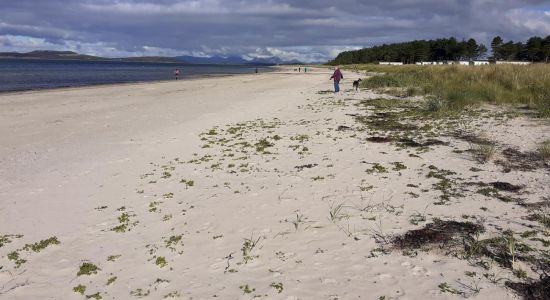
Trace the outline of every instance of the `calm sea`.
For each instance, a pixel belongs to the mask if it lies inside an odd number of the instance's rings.
[[[0,59],[0,92],[19,91],[66,87],[86,86],[91,85],[121,83],[167,80],[173,79],[172,73],[177,67],[181,72],[181,77],[186,78],[213,75],[223,75],[253,73],[257,66],[243,65],[199,65],[155,63],[84,61],[23,60],[22,60]],[[265,67],[258,67],[260,72],[266,72],[270,70]]]

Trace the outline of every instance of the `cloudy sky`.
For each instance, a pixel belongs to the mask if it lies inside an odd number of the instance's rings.
[[[454,36],[460,39],[472,37],[486,43],[495,35],[501,35],[504,39],[523,40],[532,35],[546,36],[550,34],[550,0],[386,0],[382,1],[360,0],[109,0],[0,0],[0,51],[71,50],[82,53],[112,57],[151,55],[242,56],[246,58],[276,56],[285,59],[297,59],[307,62],[328,60],[343,50],[365,47],[383,43]]]

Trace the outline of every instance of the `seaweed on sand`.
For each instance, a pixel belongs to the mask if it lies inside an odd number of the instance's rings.
[[[506,282],[506,286],[510,288],[516,292],[520,295],[526,300],[545,300],[550,299],[550,277],[546,274],[541,276],[540,280],[536,281],[532,281],[524,283],[520,282]]]
[[[503,191],[516,192],[522,189],[523,187],[519,185],[514,185],[507,182],[495,181],[497,182],[491,182],[490,185],[491,185],[498,190]]]
[[[312,168],[317,166],[319,165],[315,163],[313,164],[307,164],[293,167],[295,168],[299,171],[301,171],[305,168]]]
[[[366,139],[366,140],[370,142],[379,143],[385,143],[393,141],[394,140],[390,137],[378,136],[373,136]]]
[[[422,142],[418,142],[411,139],[400,139],[399,142],[400,145],[410,147],[424,147],[438,145],[449,145],[449,143],[441,141],[442,140],[432,139],[427,139],[426,141]]]
[[[536,152],[522,152],[516,149],[511,148],[506,148],[502,153],[504,159],[497,160],[496,163],[503,166],[506,173],[512,170],[531,171],[545,166],[544,161],[540,155]]]
[[[482,225],[470,222],[446,221],[435,219],[433,223],[428,224],[423,228],[409,231],[401,236],[394,238],[393,243],[394,247],[401,249],[414,249],[433,248],[435,245],[441,248],[451,246],[454,244],[461,244],[462,240],[468,236],[471,235],[483,232],[484,230]]]
[[[399,113],[393,112],[378,112],[373,115],[369,116],[360,116],[356,117],[357,121],[368,126],[373,130],[392,131],[410,131],[418,129],[418,126],[411,124],[407,124],[397,121],[403,118]]]

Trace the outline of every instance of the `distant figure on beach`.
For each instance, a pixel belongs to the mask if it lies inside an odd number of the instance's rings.
[[[304,67],[304,73],[307,73],[307,67]]]
[[[256,75],[258,72],[258,68],[256,66],[255,71]]]
[[[298,72],[301,72],[301,67],[299,67],[298,70]]]
[[[330,78],[329,80],[334,80],[334,85],[335,93],[338,93],[340,89],[339,88],[339,82],[344,79],[343,75],[340,70],[338,66],[336,66],[333,74]]]
[[[174,70],[174,74],[175,80],[178,80],[180,75],[180,71],[181,70],[178,69]]]

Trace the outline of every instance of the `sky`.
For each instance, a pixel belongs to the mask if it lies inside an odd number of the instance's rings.
[[[454,36],[459,39],[472,37],[487,44],[497,34],[506,40],[525,41],[529,36],[550,36],[550,0],[386,0],[382,1],[360,0],[116,0],[0,0],[0,51],[69,50],[86,54],[110,57],[137,56],[170,56],[183,55],[206,56],[240,56],[247,59],[275,56],[285,60],[296,59],[305,62],[323,62],[335,57],[339,52],[382,44],[420,39],[432,39]]]

